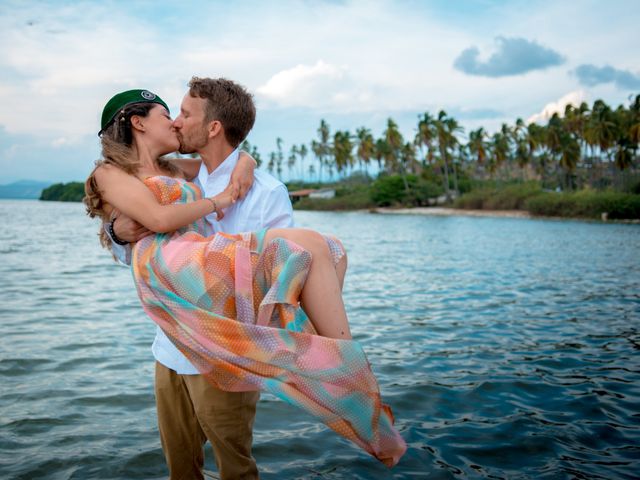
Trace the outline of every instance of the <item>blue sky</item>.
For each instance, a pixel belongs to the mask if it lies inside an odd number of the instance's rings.
[[[640,10],[635,0],[579,1],[493,0],[465,1],[313,1],[309,0],[181,2],[144,1],[72,2],[0,1],[0,185],[21,179],[57,181],[84,180],[99,154],[97,133],[101,108],[112,94],[129,88],[147,88],[161,95],[176,112],[191,75],[232,78],[246,86],[255,96],[258,109],[257,123],[249,138],[265,157],[275,148],[275,138],[282,137],[285,148],[314,139],[320,119],[325,118],[333,130],[366,126],[379,136],[388,117],[396,119],[406,137],[413,137],[418,114],[445,109],[468,130],[482,125],[491,131],[518,118],[541,122],[556,109],[563,110],[566,103],[602,99],[615,106],[640,92],[640,58],[638,54]]]

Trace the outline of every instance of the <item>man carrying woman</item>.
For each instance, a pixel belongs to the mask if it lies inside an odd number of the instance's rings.
[[[273,228],[291,226],[291,208],[283,185],[261,171],[256,172],[255,184],[241,201],[234,202],[234,188],[222,189],[238,158],[237,148],[254,124],[255,110],[251,97],[242,87],[225,79],[193,79],[182,103],[180,115],[172,123],[165,103],[149,91],[130,91],[115,95],[105,108],[102,121],[103,157],[86,183],[88,212],[108,220],[116,219],[109,232],[125,241],[138,241],[133,248],[134,279],[146,313],[160,326],[153,349],[156,360],[156,397],[162,442],[172,478],[202,478],[203,444],[210,439],[222,478],[258,478],[257,468],[251,454],[251,434],[258,390],[265,390],[320,417],[330,427],[360,445],[388,465],[396,464],[406,447],[393,427],[389,408],[381,403],[377,385],[362,350],[351,338],[340,292],[347,261],[340,242],[306,230]],[[199,152],[203,162],[170,164],[160,157],[178,148],[184,153]],[[148,236],[146,229],[161,233]],[[141,225],[132,228],[133,219]],[[242,231],[255,233],[231,235]]]

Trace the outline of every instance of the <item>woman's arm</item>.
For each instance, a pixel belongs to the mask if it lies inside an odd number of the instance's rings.
[[[173,231],[215,211],[221,216],[221,209],[226,208],[233,202],[231,195],[228,189],[218,195],[185,204],[167,205],[161,205],[150,190],[137,178],[124,172],[116,167],[105,165],[98,168],[94,174],[103,200],[118,210],[154,232],[163,233]]]
[[[252,186],[254,181],[254,171],[257,166],[256,160],[247,152],[241,150],[239,153],[239,158],[231,175],[229,184],[232,188],[233,200],[243,199]],[[194,180],[197,176],[200,170],[202,162],[202,159],[180,158],[171,158],[170,162],[182,170],[186,179],[190,181]]]

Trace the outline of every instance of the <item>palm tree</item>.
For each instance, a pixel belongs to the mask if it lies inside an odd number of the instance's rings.
[[[584,134],[589,112],[589,108],[586,102],[582,102],[579,107],[575,108],[572,104],[568,104],[565,108],[564,121],[566,128],[571,134],[581,145],[581,150],[586,156],[586,143],[584,139]]]
[[[503,129],[494,133],[491,138],[491,161],[489,165],[489,169],[491,176],[508,160],[510,149],[509,137],[505,135]]]
[[[267,165],[267,169],[269,173],[273,175],[276,163],[276,158],[277,156],[275,152],[270,152],[269,161]]]
[[[383,161],[386,157],[387,153],[387,150],[389,150],[389,146],[384,138],[380,138],[376,140],[374,149],[373,156],[376,160],[378,164],[379,171],[383,171]]]
[[[261,156],[257,148],[254,144],[253,147],[248,140],[245,140],[242,144],[240,148],[245,151],[251,154],[251,155],[255,160],[257,164],[257,167],[261,167],[262,161]]]
[[[633,142],[635,146],[634,150],[637,149],[640,142],[640,95],[636,95],[634,102],[630,106],[630,122],[629,133],[631,141]]]
[[[632,108],[628,109],[621,105],[615,111],[614,120],[616,124],[617,136],[615,147],[614,162],[617,169],[616,177],[622,176],[623,181],[627,169],[632,165],[634,156],[638,146],[637,140],[635,142],[633,136],[634,126],[634,112]],[[623,186],[621,181],[617,181],[619,187]]]
[[[433,143],[436,138],[436,134],[434,122],[434,118],[426,111],[422,116],[419,116],[418,127],[415,138],[415,142],[418,147],[427,149],[423,159],[423,165],[431,164],[434,159],[434,150]]]
[[[448,131],[448,138],[449,140],[448,147],[453,153],[459,145],[458,139],[456,135],[458,133],[462,133],[463,129],[455,119],[449,116],[445,122],[446,127]],[[462,161],[462,157],[459,155],[452,155],[453,178],[454,182],[454,191],[459,195],[457,164]]]
[[[297,158],[298,152],[298,148],[295,144],[291,147],[290,152],[287,161],[287,166],[289,173],[289,180],[292,180],[293,176],[294,175],[292,175]]]
[[[564,139],[565,132],[562,120],[557,112],[550,117],[547,126],[546,144],[554,162],[556,176],[559,172],[560,162],[558,161],[562,154],[564,145],[568,142]]]
[[[449,184],[449,170],[450,172],[449,161],[450,157],[449,150],[454,150],[459,142],[455,134],[462,131],[457,121],[451,117],[448,117],[445,111],[441,110],[433,123],[438,141],[441,161],[443,162],[445,194],[448,200],[452,199]],[[452,172],[454,176],[454,188],[456,193],[458,193],[457,178],[454,165],[454,169]]]
[[[349,166],[353,164],[353,153],[352,155],[353,146],[350,133],[347,131],[338,131],[334,134],[333,149],[333,154],[337,171],[341,174],[344,170],[348,170]]]
[[[415,172],[417,165],[417,160],[416,151],[413,142],[406,142],[401,151],[401,162],[403,171],[412,173],[416,173]]]
[[[485,129],[481,127],[476,130],[469,133],[469,140],[467,145],[470,153],[474,158],[476,166],[475,167],[476,173],[480,168],[484,169],[488,154],[487,147],[485,140],[487,136]]]
[[[389,171],[400,173],[406,191],[410,190],[408,184],[406,177],[406,173],[401,162],[401,152],[404,145],[404,141],[396,123],[390,118],[387,119],[387,127],[383,134],[384,139],[387,146],[385,153],[385,163]]]
[[[330,127],[324,119],[321,119],[320,125],[317,131],[319,139],[319,141],[312,141],[312,149],[319,162],[319,179],[321,182],[323,177],[322,173],[323,167],[327,165],[329,155],[331,151],[331,147],[329,142],[330,138]],[[332,170],[331,166],[329,170]]]
[[[585,138],[590,145],[599,149],[600,154],[605,156],[607,160],[611,161],[610,154],[610,148],[614,145],[616,137],[616,127],[611,109],[606,103],[601,100],[596,100],[593,105],[591,111],[585,130]],[[602,168],[603,160],[600,156],[600,177],[602,177]]]
[[[580,146],[576,138],[566,132],[561,138],[560,165],[564,171],[564,185],[571,189],[575,188],[573,179],[575,170],[580,158]]]
[[[304,165],[305,159],[308,153],[308,148],[307,150],[306,144],[301,144],[298,149],[298,152],[300,160],[300,178],[303,179],[304,177]]]
[[[367,166],[367,170],[372,157],[374,156],[375,145],[373,137],[370,130],[364,127],[362,127],[356,130],[357,146],[356,156],[357,156],[361,171],[363,171],[363,165]]]
[[[512,132],[513,137],[515,144],[514,160],[520,169],[521,179],[525,180],[526,168],[530,160],[530,157],[527,139],[527,129],[524,122],[521,118],[518,118]]]
[[[282,164],[284,159],[283,148],[283,141],[279,136],[276,140],[277,150],[275,162],[276,162],[276,170],[278,178],[282,181]]]

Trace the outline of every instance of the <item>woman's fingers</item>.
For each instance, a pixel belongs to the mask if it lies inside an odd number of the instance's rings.
[[[137,240],[135,241],[139,241],[139,240],[148,236],[155,232],[153,232],[147,229],[141,229],[143,230],[138,233]]]

